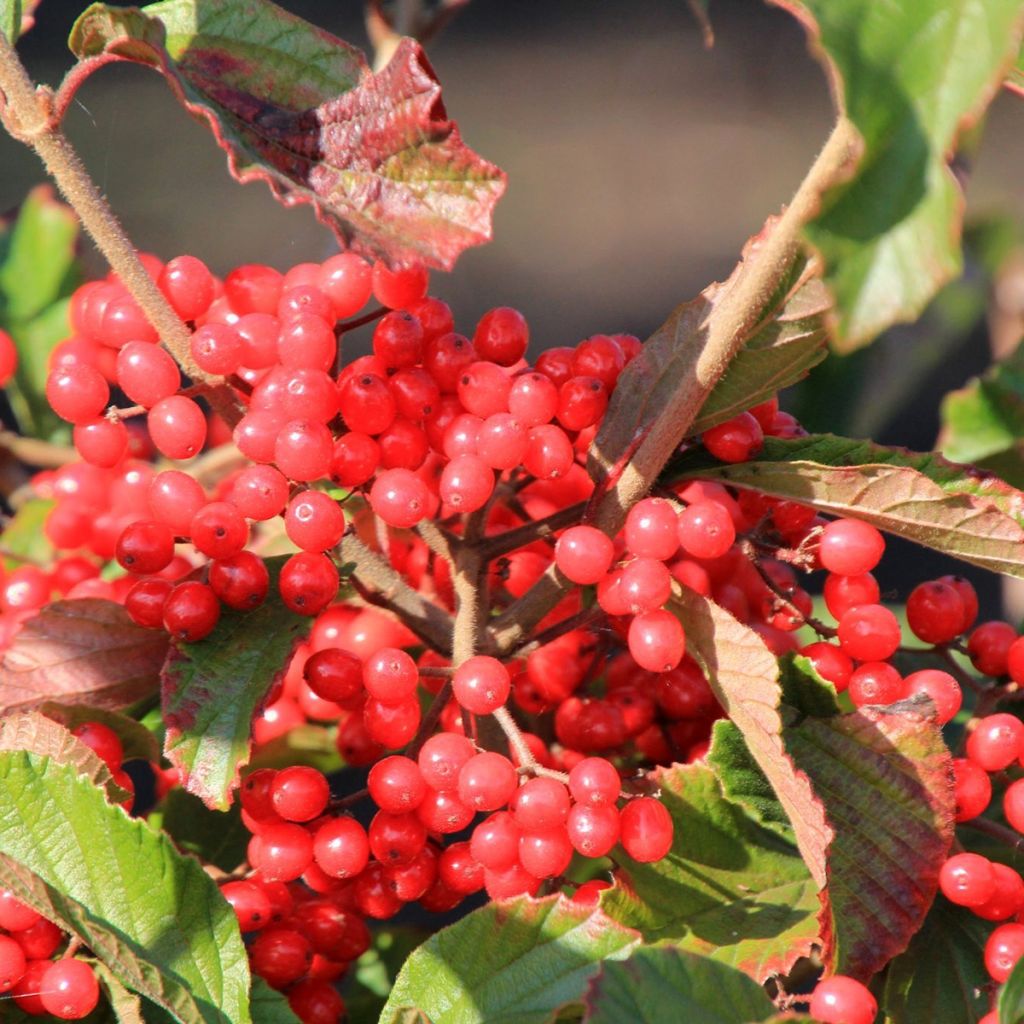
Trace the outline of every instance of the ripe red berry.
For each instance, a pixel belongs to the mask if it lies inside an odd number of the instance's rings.
[[[508,307],[498,307],[487,312],[478,323],[473,339],[473,346],[481,359],[488,360],[502,366],[511,366],[524,357],[529,341],[529,330],[525,319],[519,311]]]
[[[18,932],[30,928],[42,919],[40,914],[30,907],[19,901],[11,890],[0,888],[0,927],[11,933]],[[97,737],[108,733],[118,740],[115,733],[105,727],[100,727],[105,733],[95,730],[93,735]],[[104,759],[95,746],[87,740],[85,734],[79,734],[76,730],[76,735],[94,749]],[[104,752],[110,757],[112,749]],[[116,758],[116,764],[120,766],[120,758]],[[117,740],[118,748],[121,743]]]
[[[363,694],[362,664],[359,658],[349,652],[339,648],[330,647],[316,652],[306,661],[303,670],[305,679],[311,690],[324,700],[344,704]]]
[[[363,682],[368,693],[374,698],[384,704],[399,705],[415,695],[418,685],[419,676],[416,664],[412,657],[399,648],[382,648],[363,663]]]
[[[746,461],[759,451],[763,444],[763,431],[757,420],[747,411],[724,423],[705,431],[701,438],[708,451],[716,458],[724,462],[733,463]]]
[[[128,446],[128,432],[122,420],[101,418],[78,424],[73,428],[73,440],[76,449],[84,461],[101,468],[111,468],[119,463],[125,456]]]
[[[976,906],[986,903],[995,893],[996,881],[991,862],[985,858],[971,853],[956,854],[947,859],[940,872],[939,883],[941,891],[952,902],[962,906]]]
[[[731,547],[735,539],[735,527],[730,511],[716,500],[692,502],[678,517],[678,542],[688,554],[696,558],[711,559],[725,555]]]
[[[908,675],[904,681],[905,693],[908,698],[922,693],[928,695],[935,705],[938,725],[944,725],[955,717],[962,704],[962,692],[958,683],[952,675],[941,670],[925,669]]]
[[[859,576],[871,571],[878,564],[884,551],[884,538],[874,526],[857,519],[839,519],[827,524],[823,529],[819,544],[819,559],[823,567],[833,573],[846,576]]]
[[[86,722],[72,730],[72,734],[96,753],[99,758],[114,772],[121,767],[124,757],[124,751],[121,739],[114,730],[100,722]],[[0,910],[0,925],[12,931],[19,930],[14,924],[2,924],[6,917]]]
[[[65,957],[53,962],[41,977],[40,999],[45,1010],[62,1020],[80,1019],[90,1013],[98,1004],[100,992],[98,982],[91,967],[83,961]]]
[[[621,833],[621,815],[615,806],[595,806],[576,804],[570,811],[566,825],[568,839],[574,849],[582,855],[589,857],[601,857],[607,855],[619,840]]]
[[[566,786],[554,778],[539,776],[524,783],[516,792],[512,807],[514,818],[517,826],[525,831],[538,832],[564,825],[570,809],[570,798]]]
[[[674,831],[672,819],[664,804],[652,797],[640,797],[628,801],[620,813],[621,842],[628,855],[635,860],[643,863],[657,861],[664,857],[672,847]]]
[[[851,672],[847,690],[855,706],[892,704],[907,695],[903,679],[898,670],[887,662],[880,661],[864,662]]]
[[[372,268],[372,291],[377,300],[383,305],[393,309],[403,309],[426,294],[428,287],[428,273],[425,267],[419,266],[392,270],[383,262],[377,261]]]
[[[0,934],[0,994],[10,992],[24,975],[27,967],[26,955],[20,944],[12,938],[5,935]]]
[[[263,889],[253,882],[245,880],[238,880],[225,883],[220,887],[221,894],[232,907],[238,919],[240,930],[244,932],[259,930],[267,925],[271,918],[271,903]]]
[[[679,620],[670,612],[658,609],[635,616],[630,624],[628,632],[628,644],[630,653],[641,667],[653,672],[666,672],[677,667],[685,652],[685,634]]]
[[[511,679],[508,671],[502,663],[493,657],[485,656],[475,656],[464,662],[453,674],[453,695],[461,706],[474,714],[482,715],[491,713],[504,705],[508,698],[511,688]]]
[[[190,643],[203,639],[213,631],[220,617],[220,604],[212,589],[208,585],[195,581],[187,581],[176,585],[167,598],[163,607],[163,620],[165,629],[175,638]]]
[[[335,878],[352,878],[358,876],[366,866],[370,852],[366,831],[360,823],[349,817],[339,817],[327,821],[318,828],[313,838],[313,855],[317,864],[328,875]]]
[[[479,811],[495,810],[505,805],[512,797],[516,790],[517,780],[516,770],[507,758],[498,753],[487,751],[473,756],[464,763],[459,772],[458,781],[458,794],[461,801],[467,806]]]
[[[418,755],[418,766],[426,784],[436,790],[451,790],[457,788],[460,770],[475,753],[473,745],[466,737],[452,733],[438,733],[425,741]]]
[[[252,610],[263,603],[269,591],[269,574],[265,562],[257,555],[249,551],[241,551],[227,558],[211,561],[209,569],[209,585],[221,602],[234,609],[244,611]]]
[[[960,822],[970,820],[983,812],[991,801],[992,791],[991,783],[987,772],[972,761],[965,758],[953,758],[953,765],[955,780],[956,820]],[[1024,815],[1020,820],[1024,824]],[[1020,796],[1024,796],[1023,789]],[[1009,812],[1006,813],[1009,821]]]
[[[598,757],[590,757],[580,760],[569,772],[569,788],[573,799],[578,804],[593,806],[614,806],[619,796],[621,783],[618,771],[607,759]]]
[[[428,515],[430,502],[427,486],[421,478],[408,469],[394,468],[378,473],[369,496],[370,504],[376,514],[389,525],[400,528],[410,528]]]
[[[1005,982],[1024,953],[1024,924],[1013,923],[999,926],[993,931],[985,945],[984,956],[986,970],[996,983]]]
[[[172,459],[183,460],[191,458],[198,454],[206,441],[207,427],[206,418],[196,402],[182,395],[172,395],[159,401],[151,408],[147,422],[148,429],[153,443],[162,454]]]
[[[1010,649],[1017,638],[1017,631],[1008,623],[997,619],[979,625],[972,632],[968,640],[968,653],[975,668],[982,674],[997,677],[1006,673],[1008,669],[1008,657]]]
[[[907,621],[913,634],[926,643],[939,644],[947,643],[955,638],[962,630],[965,613],[964,602],[955,586],[937,580],[922,583],[915,587],[907,599],[906,606]]]
[[[289,502],[285,518],[285,526],[288,537],[302,550],[323,552],[334,547],[340,540],[345,528],[345,516],[338,502],[322,491],[307,490],[298,493]]]
[[[1012,715],[1005,713],[996,713],[976,721],[974,729],[968,735],[966,749],[968,758],[988,772],[1002,771],[1019,758],[1024,742],[1024,722]]]
[[[159,572],[167,566],[173,557],[175,545],[174,535],[169,527],[162,523],[149,520],[139,520],[128,525],[121,533],[118,539],[115,552],[118,563],[128,571],[140,575],[147,575]]]
[[[189,534],[193,544],[199,551],[213,559],[225,559],[237,554],[243,549],[249,538],[249,528],[243,516],[236,506],[226,501],[217,501],[206,504],[195,514],[190,525]]]
[[[678,530],[678,516],[672,504],[661,498],[645,498],[632,507],[627,516],[624,528],[624,538],[627,549],[635,556],[654,558],[664,561],[670,559],[676,552],[679,546]]]
[[[900,627],[895,615],[888,609],[878,603],[854,606],[843,614],[838,623],[838,638],[841,647],[850,657],[860,661],[886,661],[900,645]]]
[[[295,765],[280,770],[275,776],[270,789],[271,804],[276,814],[286,821],[303,822],[310,821],[319,816],[325,809],[330,795],[327,781],[322,772],[309,766]]]
[[[339,574],[334,564],[326,555],[308,552],[301,552],[289,559],[281,569],[278,585],[282,599],[288,608],[301,614],[313,616],[324,610],[336,597],[339,586]]]
[[[176,362],[166,350],[152,343],[132,341],[118,351],[116,363],[117,383],[131,401],[150,409],[163,399],[175,394],[181,385],[181,376]]]
[[[555,560],[558,567],[572,582],[580,584],[593,584],[601,580],[607,572],[614,556],[614,544],[606,534],[594,527],[582,525],[567,528],[558,539],[555,549]]]
[[[1019,832],[1024,833],[1024,779],[1017,779],[1006,788],[1003,799],[1003,810],[1008,823]],[[958,811],[960,806],[959,795],[960,791],[958,786]],[[989,796],[992,788],[989,788]]]
[[[811,996],[810,1015],[823,1024],[873,1024],[877,1013],[877,1002],[869,990],[862,984],[854,979],[841,975],[833,975],[820,981]]]
[[[382,758],[371,768],[368,779],[368,788],[371,797],[381,810],[396,814],[415,810],[426,796],[427,786],[416,762],[406,757],[396,755]]]
[[[847,611],[856,606],[867,604],[877,604],[880,597],[880,589],[872,573],[865,573],[858,576],[843,576],[836,574],[830,574],[826,578],[823,590],[826,605],[831,615],[838,621]]]

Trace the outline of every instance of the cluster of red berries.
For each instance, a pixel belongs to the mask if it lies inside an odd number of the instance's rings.
[[[0,889],[0,1000],[11,998],[22,1011],[33,1016],[49,1014],[61,1020],[77,1020],[87,1016],[98,1005],[100,990],[95,973],[88,962],[66,954],[52,959],[59,949],[67,947],[68,937],[54,924],[18,900],[10,890]]]

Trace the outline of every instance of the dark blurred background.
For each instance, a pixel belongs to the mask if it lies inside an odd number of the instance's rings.
[[[717,0],[710,6],[718,42],[704,50],[700,29],[681,0],[516,0],[474,0],[427,49],[444,88],[445,103],[469,144],[509,173],[509,189],[497,209],[494,243],[465,253],[452,275],[434,275],[432,290],[453,305],[460,329],[470,333],[479,315],[494,305],[517,305],[531,322],[535,351],[604,331],[649,335],[675,305],[729,272],[743,243],[790,196],[828,131],[833,110],[823,72],[808,54],[803,30],[791,16],[758,0]],[[334,240],[305,207],[289,212],[275,203],[264,185],[236,185],[206,127],[188,118],[157,73],[126,65],[104,68],[82,88],[66,128],[137,245],[165,257],[193,252],[221,274],[240,262],[267,262],[280,268],[334,252]],[[829,361],[812,386],[788,400],[810,426],[928,450],[935,442],[940,397],[991,361],[983,324],[976,314],[950,332],[946,312],[911,330],[898,330],[855,360]],[[982,145],[970,162],[969,200],[973,212],[1020,215],[1024,207],[1024,101],[1005,92],[995,101]],[[38,81],[56,84],[71,62],[65,39],[83,0],[42,0],[35,28],[18,45]],[[32,152],[0,136],[0,209],[12,208],[44,174]],[[359,46],[367,47],[360,2],[305,2],[282,5]]]

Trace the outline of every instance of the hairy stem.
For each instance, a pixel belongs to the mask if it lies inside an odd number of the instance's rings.
[[[370,549],[352,532],[344,536],[339,547],[342,563],[354,562],[358,568],[353,580],[366,589],[368,595],[378,598],[379,602],[391,610],[422,639],[437,651],[447,656],[452,652],[453,622],[451,616],[416,591],[382,558]]]
[[[61,130],[49,104],[47,93],[37,93],[12,44],[0,32],[0,89],[5,97],[4,122],[13,136],[32,148],[42,160],[48,172],[111,267],[137,303],[165,346],[194,381],[209,385],[208,397],[214,408],[231,427],[237,422],[241,413],[229,389],[223,386],[222,379],[202,372],[192,359],[189,331],[144,268],[137,253],[111,209],[93,182],[77,154]]]
[[[597,501],[591,521],[612,537],[619,530],[630,507],[650,490],[669,457],[685,437],[704,402],[763,315],[765,305],[781,283],[802,246],[801,228],[817,212],[822,192],[841,177],[856,155],[859,135],[850,121],[841,117],[789,205],[762,243],[755,257],[746,262],[718,297],[703,329],[701,351],[675,387],[672,398],[672,415],[661,416],[636,444],[621,471]],[[563,598],[573,584],[552,565],[536,584],[491,624],[492,639],[500,650],[514,649],[527,638],[541,619]]]

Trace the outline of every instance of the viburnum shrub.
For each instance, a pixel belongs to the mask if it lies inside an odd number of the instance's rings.
[[[1024,0],[777,1],[807,25],[839,106],[835,126],[790,204],[752,236],[733,275],[677,309],[650,339],[613,331],[544,352],[531,347],[528,315],[497,296],[479,322],[462,322],[433,289],[466,247],[486,240],[505,175],[464,145],[421,47],[459,4],[368,3],[367,23],[383,69],[373,74],[361,52],[264,0],[169,0],[141,9],[93,4],[71,30],[75,66],[56,91],[32,85],[13,47],[37,4],[0,0],[0,114],[9,133],[37,151],[71,208],[37,188],[0,236],[0,376],[11,404],[3,444],[21,487],[6,487],[0,594],[0,1018],[220,1024],[611,1021],[1017,1024],[1024,1014],[1024,885],[1017,853],[1024,830],[1024,635],[980,604],[972,578],[921,570],[884,591],[877,578],[891,534],[995,573],[1024,577],[1024,494],[997,476],[938,457],[805,430],[779,399],[833,348],[845,353],[917,314],[960,267],[961,196],[950,166],[960,136],[1013,70],[1024,22]],[[191,113],[209,124],[239,180],[264,180],[285,204],[311,204],[340,249],[320,262],[212,268],[196,256],[136,252],[62,135],[61,118],[90,72],[116,59],[154,66]],[[1013,357],[946,401],[943,449],[1019,477],[1021,373]],[[74,254],[79,220],[111,267],[104,279],[81,281]]]

